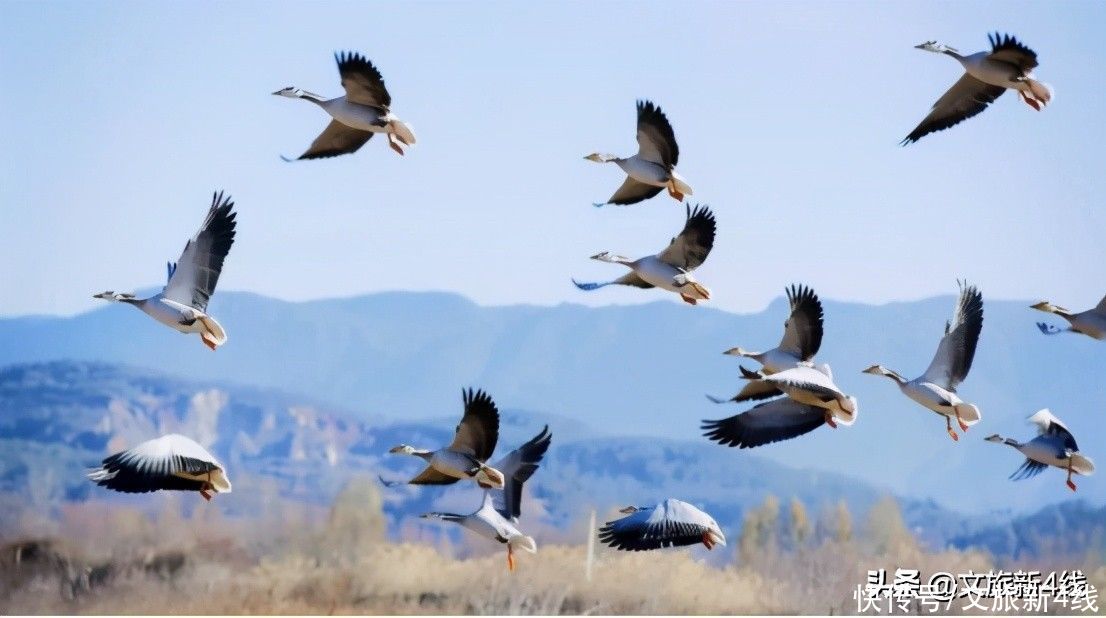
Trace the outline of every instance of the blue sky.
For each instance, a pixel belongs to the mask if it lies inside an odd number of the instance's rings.
[[[658,251],[682,225],[683,209],[666,196],[629,208],[593,209],[622,182],[618,169],[582,160],[590,152],[634,152],[634,99],[651,97],[669,114],[681,146],[680,170],[719,218],[719,238],[699,277],[715,291],[714,306],[739,311],[760,309],[792,280],[812,284],[824,297],[877,303],[954,293],[956,277],[968,277],[994,298],[1048,298],[1077,309],[1092,305],[1106,292],[1104,141],[1106,137],[1106,57],[1101,50],[1104,3],[687,3],[51,3],[0,3],[0,136],[0,210],[1,314],[72,313],[95,307],[91,293],[156,285],[202,217],[213,189],[226,188],[239,203],[239,236],[219,285],[294,300],[396,289],[458,291],[483,304],[643,302],[664,296],[635,289],[579,293],[568,280],[618,277],[620,268],[586,259],[602,249],[637,255]],[[1038,114],[1007,93],[981,116],[904,149],[896,145],[962,71],[954,61],[912,48],[933,38],[970,53],[984,48],[993,29],[1015,33],[1040,55],[1039,77],[1055,88],[1054,104]],[[328,120],[311,104],[269,95],[290,84],[332,97],[341,93],[332,52],[358,49],[380,66],[392,95],[394,110],[414,127],[420,143],[401,159],[377,137],[354,156],[286,165],[278,154],[299,155]]]

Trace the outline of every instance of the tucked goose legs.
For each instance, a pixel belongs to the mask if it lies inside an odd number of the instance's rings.
[[[515,570],[515,562],[513,556],[513,551],[512,547],[508,542],[507,551],[507,558],[508,570],[512,572]]]
[[[961,430],[967,432],[969,427],[963,420],[961,417],[959,410],[956,410],[956,417]]]
[[[951,423],[951,417],[946,416],[947,426],[947,431],[949,435],[954,441],[958,441],[959,437],[957,433],[953,429]],[[961,423],[962,428],[967,429],[963,425],[963,423]]]
[[[405,154],[403,150],[399,144],[403,140],[397,138],[395,134],[388,133],[388,143],[391,148],[401,156]]]
[[[1077,490],[1077,487],[1072,480],[1072,476],[1073,472],[1072,467],[1072,461],[1069,455],[1067,470],[1067,477],[1066,484],[1073,492]]]
[[[711,533],[708,531],[703,533],[702,538],[702,543],[708,550],[712,550],[715,544],[711,538]]]
[[[677,200],[682,202],[685,196],[682,192],[677,189],[674,181],[670,181],[667,185],[667,189],[670,195]]]

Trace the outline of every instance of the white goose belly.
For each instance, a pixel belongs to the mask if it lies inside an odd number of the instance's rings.
[[[343,97],[324,102],[322,106],[334,119],[351,128],[378,133],[388,133],[388,122],[390,114],[382,115],[379,109],[372,107],[349,102]]]
[[[678,293],[682,292],[680,288],[673,279],[682,272],[680,270],[658,259],[653,255],[636,261],[633,265],[634,272],[645,281],[659,288]]]
[[[637,154],[629,158],[617,160],[617,163],[622,170],[633,179],[645,184],[653,186],[666,186],[670,178],[667,170],[662,166],[656,163],[642,159]]]
[[[182,322],[196,319],[201,314],[193,308],[159,296],[155,296],[143,303],[140,307],[142,311],[159,322],[182,333],[197,333],[203,330],[202,325],[197,321],[190,325],[182,324]]]
[[[472,459],[465,455],[450,450],[442,449],[434,453],[429,463],[431,467],[440,472],[449,476],[460,479],[465,479],[470,478],[468,471],[475,467]]]
[[[899,386],[903,393],[909,398],[930,410],[943,415],[952,415],[955,411],[953,407],[963,401],[955,394],[929,382],[915,382],[911,381]]]
[[[1068,457],[1064,456],[1061,448],[1054,442],[1050,440],[1043,440],[1039,437],[1032,440],[1018,448],[1027,458],[1037,462],[1061,468],[1066,468],[1068,464]]]

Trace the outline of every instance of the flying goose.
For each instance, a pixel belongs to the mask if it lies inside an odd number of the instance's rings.
[[[1025,455],[1027,459],[1010,477],[1011,480],[1020,480],[1036,476],[1050,465],[1067,471],[1066,485],[1074,492],[1077,488],[1072,479],[1072,473],[1088,476],[1094,472],[1094,462],[1079,452],[1079,448],[1072,434],[1064,424],[1047,409],[1042,409],[1029,417],[1028,421],[1038,426],[1038,436],[1025,443],[996,434],[986,437],[986,441],[1003,443],[1016,449]]]
[[[1032,305],[1031,308],[1061,316],[1069,322],[1069,328],[1063,330],[1042,322],[1037,323],[1038,328],[1046,335],[1054,335],[1065,331],[1083,334],[1098,340],[1106,339],[1106,297],[1104,297],[1096,307],[1079,313],[1073,313],[1068,310],[1045,301]]]
[[[234,241],[236,230],[236,213],[232,211],[234,204],[229,197],[220,192],[215,194],[208,212],[199,230],[187,243],[178,261],[167,265],[168,281],[161,292],[147,299],[137,299],[134,295],[109,291],[94,295],[95,298],[128,304],[136,307],[159,322],[185,334],[198,333],[203,343],[212,350],[224,344],[228,337],[221,325],[207,313],[207,305],[219,279],[224,261]]]
[[[844,393],[834,382],[831,367],[826,364],[817,365],[803,361],[794,367],[770,374],[762,370],[756,372],[740,367],[743,379],[764,382],[764,396],[784,395],[796,405],[771,402],[775,405],[762,404],[743,414],[717,421],[704,421],[702,427],[710,438],[720,442],[748,440],[751,446],[792,438],[816,428],[809,416],[816,411],[820,413],[821,421],[833,428],[839,423],[849,426],[855,422],[859,404],[855,397]],[[737,434],[759,432],[760,437],[749,436],[739,439]],[[726,440],[714,436],[719,430],[731,437]],[[798,432],[800,426],[809,428]],[[766,427],[775,424],[776,428]]]
[[[523,484],[530,478],[537,469],[551,442],[551,435],[547,425],[537,436],[497,461],[494,467],[503,473],[506,479],[502,490],[485,490],[481,507],[476,511],[467,515],[436,512],[422,514],[421,518],[436,519],[457,523],[481,536],[506,544],[508,569],[513,571],[515,567],[513,552],[515,546],[535,554],[538,546],[532,537],[524,535],[518,528]]]
[[[1051,100],[1052,93],[1049,87],[1033,78],[1032,69],[1038,66],[1036,53],[1010,35],[988,34],[992,49],[965,56],[960,55],[956,49],[930,41],[917,45],[917,49],[948,55],[960,62],[966,72],[956,83],[935,102],[930,112],[912,132],[901,141],[902,146],[912,143],[931,133],[949,128],[980,113],[1008,89],[1016,89],[1024,102],[1038,111]]]
[[[870,366],[864,373],[886,376],[895,381],[905,395],[925,407],[945,417],[948,434],[954,441],[960,439],[951,424],[952,418],[956,418],[961,429],[965,431],[982,418],[977,406],[963,401],[956,392],[957,387],[966,377],[971,367],[983,323],[983,301],[981,293],[976,287],[963,283],[952,320],[946,323],[945,333],[930,365],[924,374],[912,380],[908,380],[896,372],[879,365]]]
[[[675,169],[679,156],[679,150],[672,127],[661,109],[650,101],[637,101],[637,139],[639,146],[637,154],[625,159],[608,154],[592,153],[584,158],[599,163],[615,163],[629,176],[606,203],[595,203],[596,208],[606,204],[631,205],[653,197],[666,187],[672,197],[681,202],[693,193],[691,188]]]
[[[764,373],[769,375],[794,367],[803,362],[812,362],[820,347],[823,334],[823,310],[819,299],[812,289],[801,285],[792,285],[786,292],[790,307],[790,314],[784,325],[784,334],[778,346],[765,352],[754,353],[737,346],[728,350],[723,354],[750,358],[762,364]],[[737,395],[728,400],[707,396],[716,403],[737,402],[769,398],[778,394],[778,390],[768,382],[758,381],[749,381]]]
[[[491,397],[481,390],[463,389],[464,412],[463,417],[457,427],[453,441],[449,446],[433,451],[418,449],[404,444],[391,448],[389,453],[409,455],[421,458],[428,463],[424,471],[405,483],[416,485],[448,485],[463,479],[474,479],[481,488],[504,489],[504,477],[501,472],[485,463],[494,451],[498,439],[499,415],[497,408]],[[402,483],[381,480],[388,486],[394,486]]]
[[[710,291],[694,279],[692,272],[704,262],[712,249],[716,230],[714,214],[705,206],[696,206],[694,211],[687,205],[685,226],[678,236],[672,238],[668,247],[658,254],[634,260],[609,252],[603,252],[590,257],[596,260],[621,264],[630,268],[631,272],[615,280],[601,283],[581,283],[573,279],[573,283],[581,290],[590,291],[609,285],[615,284],[646,288],[658,287],[679,294],[685,302],[694,305],[700,300],[710,299]]]
[[[286,87],[271,94],[307,100],[318,105],[334,119],[298,159],[302,160],[332,157],[355,152],[376,133],[383,133],[387,135],[389,146],[400,155],[405,154],[401,145],[415,145],[415,137],[410,127],[390,111],[391,99],[379,70],[362,55],[356,52],[344,52],[334,54],[346,96],[329,99],[295,87]]]
[[[628,516],[607,523],[599,529],[599,541],[613,548],[626,551],[641,551],[672,547],[693,545],[701,543],[710,551],[715,545],[726,546],[726,539],[719,526],[710,515],[690,504],[673,498],[669,498],[653,506],[642,507],[630,506],[620,510]]]
[[[110,456],[104,459],[101,466],[89,472],[86,476],[98,485],[116,491],[128,493],[145,493],[160,490],[198,491],[205,500],[211,500],[211,493],[231,493],[231,485],[223,467],[214,456],[190,438],[177,434],[169,434],[158,438],[144,442],[131,449]]]

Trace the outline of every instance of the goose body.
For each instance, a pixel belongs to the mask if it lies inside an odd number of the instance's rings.
[[[1079,448],[1072,433],[1060,420],[1047,409],[1042,409],[1029,417],[1029,421],[1038,427],[1038,435],[1029,441],[1024,443],[995,434],[985,438],[991,442],[1003,443],[1014,448],[1026,456],[1025,462],[1010,476],[1010,480],[1023,480],[1037,475],[1050,466],[1065,470],[1067,474],[1066,485],[1074,492],[1077,488],[1072,479],[1073,473],[1088,476],[1094,473],[1094,462],[1080,453]]]
[[[599,163],[615,163],[627,174],[627,178],[606,203],[596,203],[597,208],[606,204],[629,205],[651,198],[667,187],[671,196],[678,201],[683,201],[685,197],[694,194],[686,181],[675,169],[679,156],[679,148],[669,121],[661,109],[650,101],[637,101],[637,139],[639,147],[637,154],[625,158],[595,152],[584,158]]]
[[[211,206],[199,231],[187,243],[177,263],[169,263],[167,283],[161,292],[150,298],[138,299],[134,295],[109,291],[94,295],[95,298],[132,305],[160,323],[184,334],[199,334],[203,343],[213,351],[227,341],[227,334],[218,321],[207,312],[208,303],[215,290],[226,257],[234,241],[236,230],[236,216],[231,198],[220,192],[214,195]]]
[[[1069,324],[1069,328],[1062,330],[1042,322],[1037,324],[1038,328],[1046,335],[1052,335],[1064,332],[1071,332],[1085,335],[1097,340],[1106,340],[1106,297],[1102,298],[1096,307],[1085,311],[1076,313],[1044,301],[1031,306],[1031,308],[1058,315],[1066,320]]]
[[[144,493],[161,490],[198,491],[205,500],[211,500],[211,493],[231,493],[231,485],[223,467],[213,455],[190,438],[177,434],[169,434],[159,438],[141,443],[133,448],[110,456],[104,459],[100,467],[88,472],[87,477],[98,485],[116,491],[127,493]]]
[[[716,545],[726,546],[726,539],[718,524],[709,514],[690,504],[677,499],[669,498],[655,505],[642,507],[630,506],[620,510],[627,516],[606,523],[599,530],[599,541],[615,549],[625,551],[643,551],[674,547],[702,544],[710,551]]]
[[[786,292],[790,307],[790,314],[784,325],[784,333],[778,346],[764,352],[751,352],[739,347],[730,348],[723,354],[749,358],[762,364],[762,371],[768,375],[798,366],[802,363],[811,363],[819,350],[823,334],[823,308],[817,296],[809,287],[792,285]],[[738,394],[728,400],[723,400],[708,396],[713,402],[720,403],[727,401],[739,402],[763,399],[777,395],[776,389],[764,381],[749,381]]]
[[[521,513],[521,500],[523,486],[538,468],[541,461],[551,442],[551,436],[547,425],[537,436],[497,461],[494,467],[504,474],[504,484],[502,490],[486,490],[479,510],[466,515],[436,512],[423,514],[423,518],[454,522],[481,536],[506,545],[508,569],[513,570],[515,566],[513,555],[516,547],[535,554],[538,546],[533,538],[524,534],[518,527]]]
[[[904,395],[928,409],[944,417],[948,434],[954,440],[960,439],[951,424],[954,417],[963,431],[981,420],[981,413],[976,405],[965,402],[957,393],[956,388],[966,377],[971,367],[983,323],[983,301],[981,293],[975,286],[962,284],[952,320],[946,323],[945,333],[929,367],[923,375],[911,380],[881,365],[874,365],[863,371],[870,374],[886,376],[894,381]]]
[[[408,445],[399,445],[390,449],[389,453],[415,456],[427,462],[427,468],[405,483],[417,485],[449,485],[463,479],[471,479],[484,489],[503,489],[504,477],[500,471],[486,464],[487,459],[493,454],[498,439],[499,421],[498,410],[492,398],[483,391],[468,389],[463,392],[464,414],[456,429],[454,439],[449,446],[435,450],[418,449]],[[381,479],[387,487],[402,484]]]
[[[413,131],[390,110],[391,99],[379,70],[363,56],[355,52],[347,53],[335,54],[341,79],[341,84],[346,92],[344,96],[328,99],[316,94],[294,87],[288,87],[271,93],[278,96],[307,100],[321,107],[333,120],[298,159],[302,160],[331,157],[355,152],[375,134],[387,134],[389,146],[400,155],[404,154],[403,146],[413,145],[416,141]]]
[[[599,283],[583,283],[572,280],[578,288],[585,291],[591,291],[610,285],[625,285],[647,289],[656,287],[679,294],[684,301],[693,305],[710,298],[710,292],[708,288],[696,280],[692,272],[703,263],[711,251],[715,237],[716,225],[713,213],[705,206],[696,206],[694,210],[688,204],[684,229],[677,236],[672,238],[668,247],[659,253],[634,260],[609,252],[604,252],[591,256],[595,260],[621,264],[631,269],[630,273],[611,281]]]
[[[1032,70],[1038,66],[1036,53],[1010,35],[988,35],[992,50],[962,56],[956,49],[930,41],[915,47],[923,50],[950,56],[959,62],[965,71],[964,75],[935,102],[929,114],[902,142],[903,146],[915,142],[928,134],[949,128],[980,113],[1007,90],[1015,90],[1024,102],[1038,111],[1050,102],[1053,93],[1047,85],[1035,79]]]
[[[743,379],[763,382],[773,386],[780,392],[797,403],[825,410],[827,424],[834,425],[836,421],[849,426],[855,421],[858,410],[858,403],[855,397],[846,394],[834,383],[830,367],[824,364],[816,366],[808,363],[804,364],[772,374],[767,374],[762,371],[754,372],[741,368]]]

